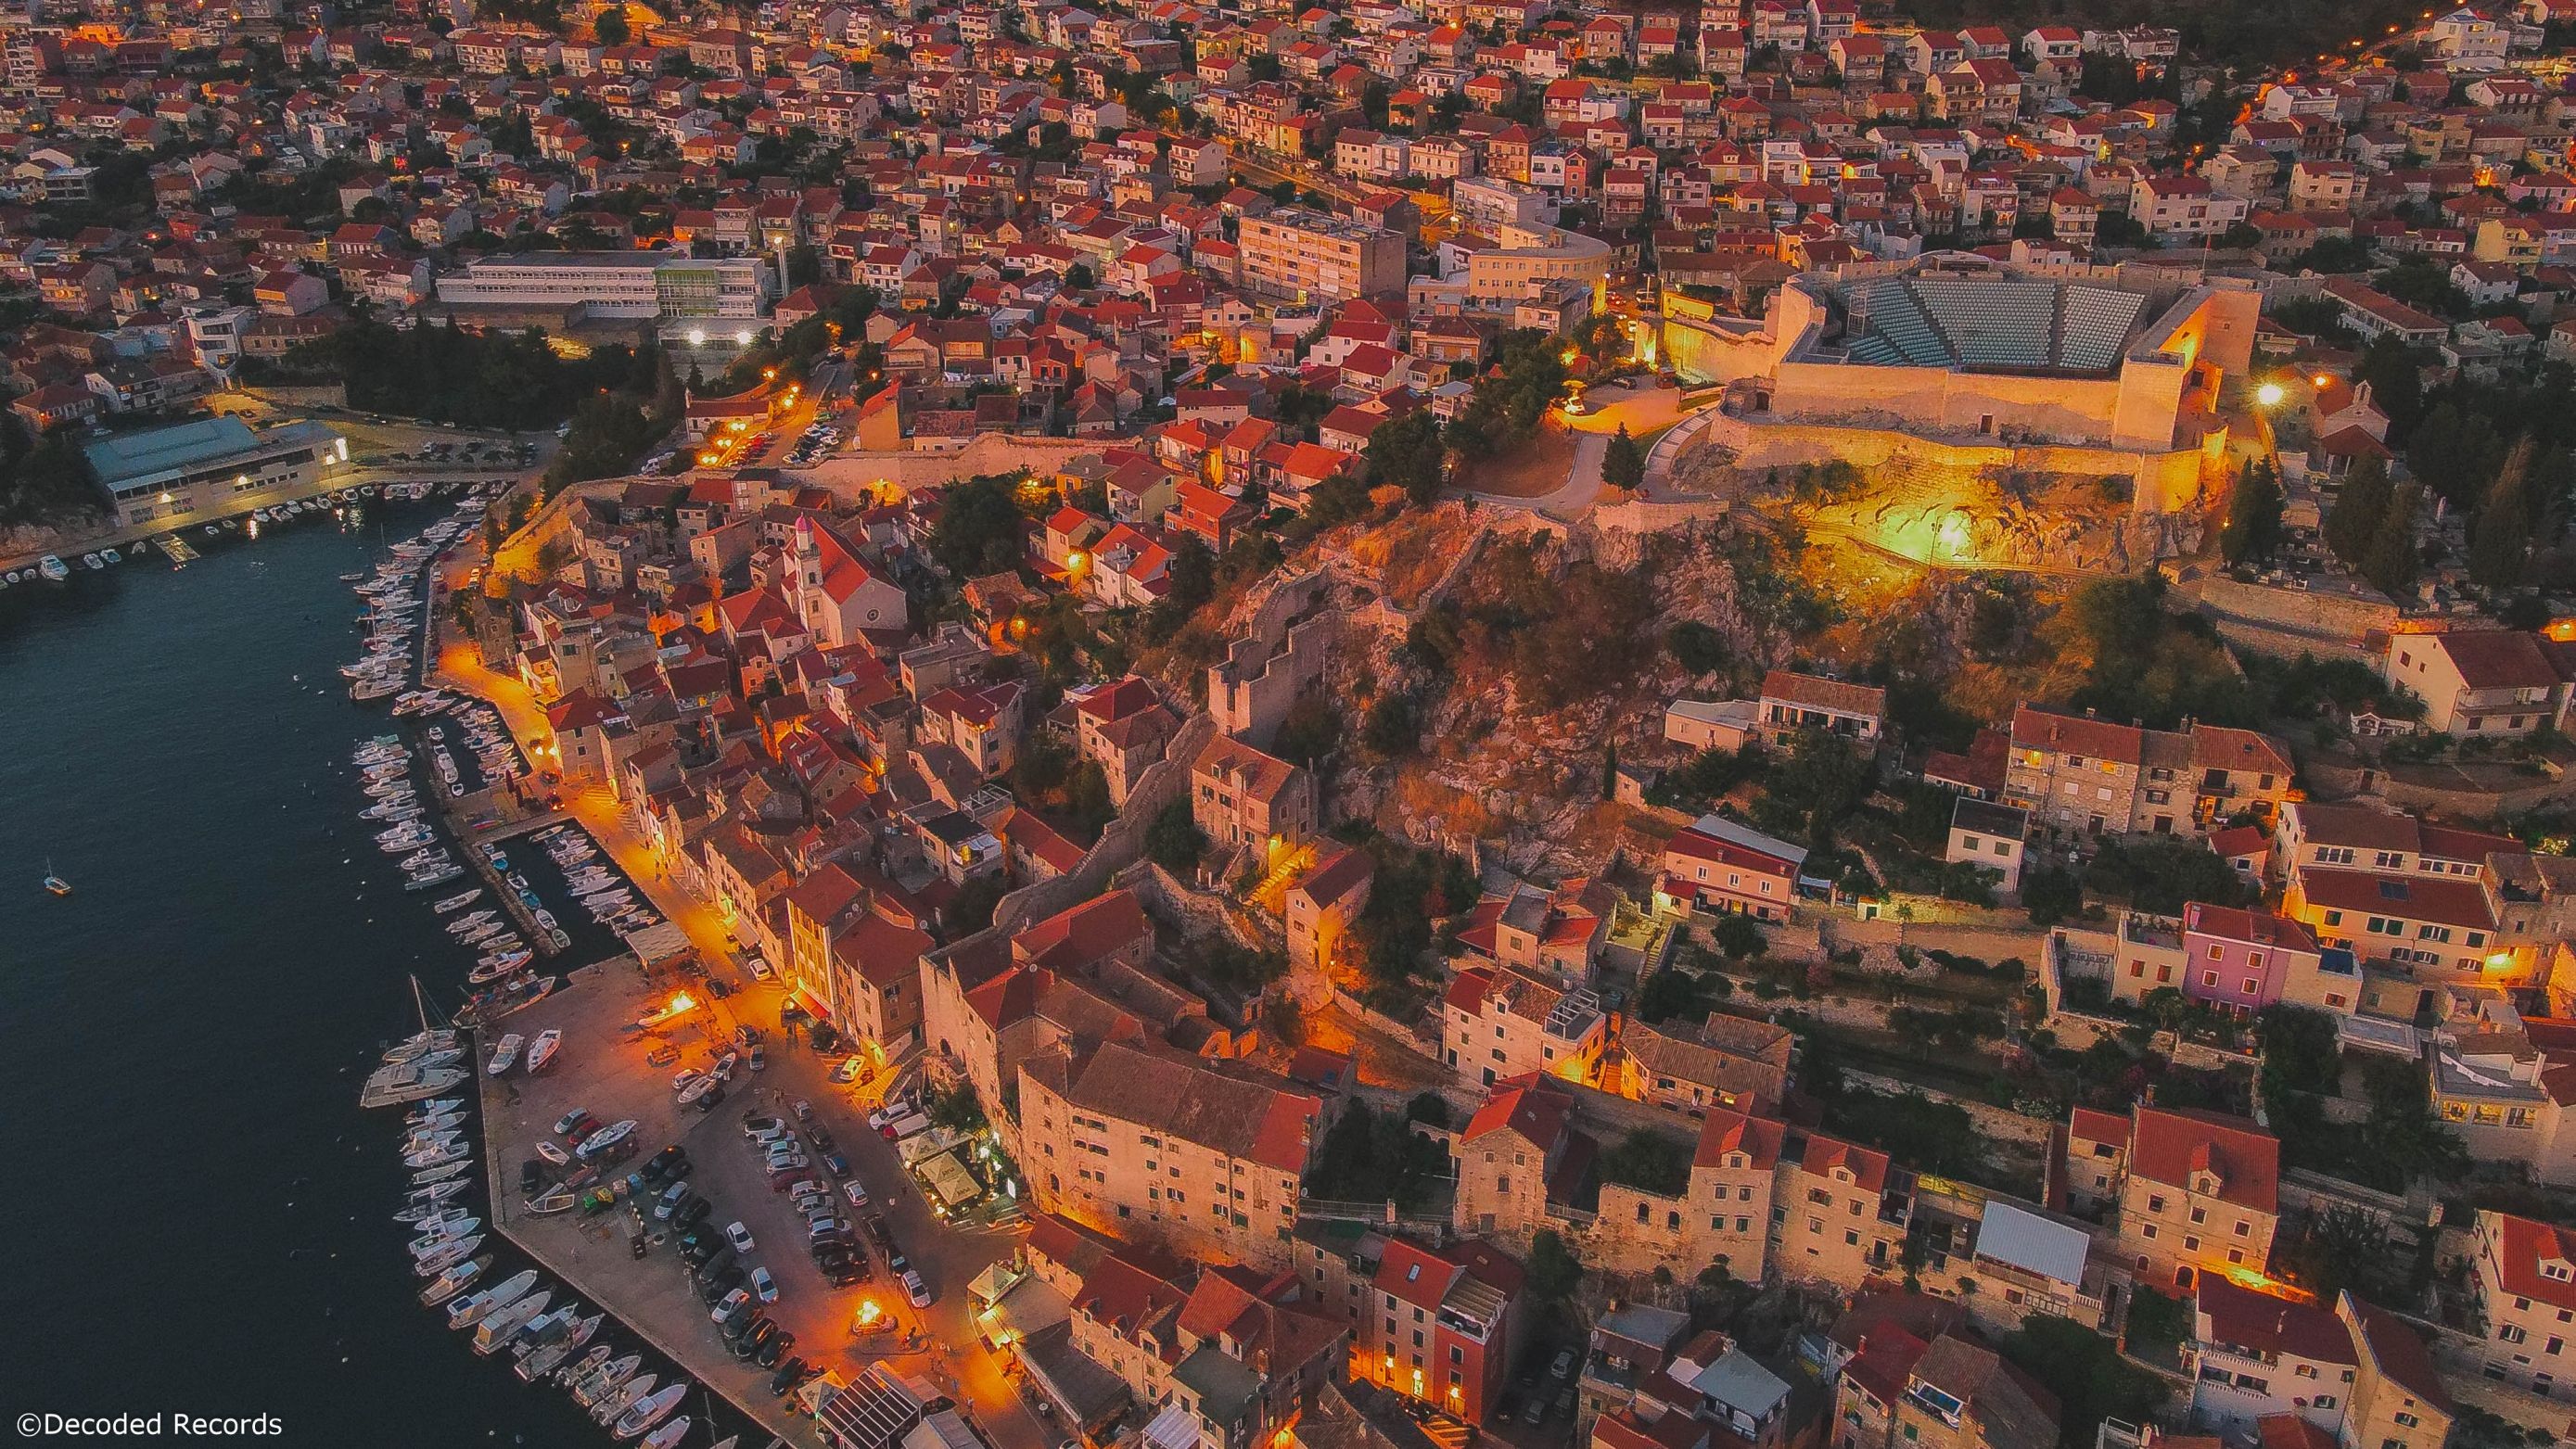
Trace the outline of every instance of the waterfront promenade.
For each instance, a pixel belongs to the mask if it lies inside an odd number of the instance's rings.
[[[1006,1358],[988,1350],[976,1332],[965,1287],[984,1267],[1014,1252],[1014,1231],[950,1229],[937,1221],[905,1175],[892,1145],[866,1127],[867,1097],[829,1081],[829,1062],[778,1033],[779,986],[750,981],[722,911],[680,886],[603,789],[562,791],[559,812],[584,828],[655,909],[685,932],[708,971],[739,989],[676,1023],[682,1062],[659,1070],[641,1066],[651,1040],[616,1044],[617,1030],[683,987],[706,996],[694,979],[666,974],[647,982],[630,956],[514,1016],[510,1029],[531,1035],[567,1012],[565,1062],[542,1079],[520,1079],[521,1104],[486,1102],[487,1148],[508,1189],[494,1197],[499,1230],[767,1426],[786,1412],[766,1395],[766,1373],[751,1377],[728,1356],[666,1245],[633,1260],[619,1214],[604,1242],[558,1232],[546,1220],[525,1220],[514,1197],[517,1165],[556,1116],[578,1104],[607,1121],[635,1117],[647,1154],[674,1140],[686,1144],[723,1223],[742,1218],[761,1243],[751,1260],[772,1268],[784,1289],[774,1314],[799,1337],[794,1352],[849,1377],[879,1358],[948,1392],[996,1449],[1048,1449],[1053,1440],[1024,1405]],[[803,1230],[783,1198],[770,1194],[738,1132],[745,1110],[782,1110],[799,1098],[811,1102],[936,1297],[929,1310],[913,1310],[879,1264],[871,1282],[841,1291],[823,1285],[795,1235]],[[435,647],[432,683],[490,701],[540,771],[549,737],[542,710],[516,678],[485,668],[467,643]],[[739,1072],[726,1104],[710,1115],[683,1123],[667,1085],[678,1065],[703,1065],[707,1050],[743,1023],[768,1031],[767,1069]],[[858,1303],[871,1297],[899,1327],[864,1339],[847,1332]],[[459,586],[481,560],[479,539],[444,564],[445,582]],[[789,1441],[815,1443],[807,1423]]]

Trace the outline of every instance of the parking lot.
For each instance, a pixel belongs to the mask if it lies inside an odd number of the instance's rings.
[[[719,1231],[739,1220],[754,1239],[742,1265],[766,1267],[776,1280],[778,1299],[760,1310],[794,1336],[793,1354],[846,1375],[881,1357],[956,1392],[1000,1449],[1040,1449],[1047,1442],[971,1329],[963,1289],[983,1267],[1009,1254],[1016,1240],[1007,1232],[959,1232],[941,1226],[904,1175],[893,1144],[867,1127],[865,1106],[827,1077],[833,1061],[777,1031],[778,989],[750,984],[718,1000],[694,977],[651,979],[628,959],[581,973],[566,989],[510,1018],[509,1029],[531,1035],[552,1025],[566,1032],[561,1059],[544,1077],[514,1077],[487,1095],[500,1177],[513,1190],[536,1141],[577,1108],[607,1123],[634,1119],[637,1155],[613,1172],[636,1171],[667,1144],[681,1145],[693,1164],[688,1184],[711,1204],[705,1221]],[[646,1256],[634,1258],[629,1208],[530,1218],[508,1191],[498,1217],[531,1251],[711,1382],[749,1401],[766,1401],[769,1372],[735,1363],[681,1261],[677,1233],[645,1207]],[[807,1226],[744,1132],[745,1114],[795,1119],[799,1099],[842,1154],[934,1299],[928,1310],[915,1309],[873,1249],[869,1280],[839,1289],[824,1281],[806,1247]],[[677,1106],[671,1086],[674,1073],[714,1062],[744,1023],[763,1030],[764,1070],[740,1063],[712,1112]],[[698,1004],[647,1034],[630,1031],[632,1022],[667,1007],[681,990]],[[853,1333],[863,1304],[872,1304],[885,1328]],[[820,1178],[819,1154],[808,1143],[809,1176]],[[655,1064],[657,1048],[676,1058]]]

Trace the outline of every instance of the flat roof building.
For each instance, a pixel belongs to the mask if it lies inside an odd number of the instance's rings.
[[[695,346],[728,332],[750,333],[767,313],[775,292],[770,272],[758,257],[702,258],[664,251],[525,253],[473,261],[460,273],[437,280],[439,302],[450,308],[561,312],[567,327],[586,321],[654,321],[664,338],[686,340]]]
[[[322,423],[298,422],[258,433],[235,417],[224,416],[111,435],[86,444],[83,452],[95,478],[111,499],[119,525],[130,526],[159,521],[184,521],[197,513],[216,518],[294,496],[322,481],[326,470],[348,465],[347,441]]]

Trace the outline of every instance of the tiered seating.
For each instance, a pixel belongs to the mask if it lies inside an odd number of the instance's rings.
[[[1911,284],[1927,313],[1954,345],[1960,362],[1970,365],[2040,367],[2048,365],[2057,289],[2048,283],[1919,276]]]
[[[1892,348],[1904,362],[1917,366],[1946,367],[1953,363],[1953,354],[1940,332],[1902,281],[1885,277],[1871,284],[1868,296],[1867,316],[1876,336]]]
[[[2065,287],[2057,350],[2062,365],[2085,370],[2103,370],[2115,365],[2146,301],[2138,294],[2077,285]]]

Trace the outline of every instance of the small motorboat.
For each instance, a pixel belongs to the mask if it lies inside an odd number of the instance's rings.
[[[567,1211],[576,1206],[579,1200],[576,1192],[568,1186],[557,1186],[532,1198],[525,1198],[522,1203],[524,1210],[534,1216],[547,1216]]]
[[[425,1279],[434,1277],[448,1268],[469,1258],[484,1241],[483,1235],[477,1234],[453,1242],[415,1261],[415,1275]]]
[[[571,1396],[577,1405],[587,1409],[604,1397],[616,1392],[630,1379],[641,1364],[641,1354],[630,1353],[612,1361],[574,1382]]]
[[[487,1067],[487,1074],[496,1078],[507,1074],[516,1062],[520,1049],[525,1039],[518,1033],[507,1033],[500,1038],[491,1055]]]
[[[558,1384],[576,1384],[582,1382],[605,1366],[614,1350],[610,1345],[602,1343],[591,1347],[582,1358],[557,1369],[555,1377]]]
[[[540,1032],[530,1045],[527,1057],[527,1070],[532,1074],[541,1072],[551,1064],[560,1049],[563,1035],[562,1030],[550,1028]]]
[[[549,1163],[556,1166],[571,1166],[572,1158],[569,1152],[551,1139],[538,1139],[534,1149],[539,1156]]]
[[[677,1104],[683,1106],[690,1105],[703,1098],[718,1085],[720,1079],[712,1074],[701,1074],[689,1081],[678,1093]]]
[[[413,1173],[412,1180],[416,1186],[438,1186],[466,1170],[470,1164],[460,1163],[451,1163],[443,1166],[424,1169]]]
[[[648,1373],[633,1376],[625,1384],[598,1398],[591,1407],[591,1415],[595,1422],[605,1425],[611,1422],[626,1411],[629,1405],[640,1401],[651,1393],[658,1376],[653,1374]]]
[[[447,1311],[451,1328],[470,1327],[527,1293],[537,1283],[539,1275],[535,1269],[526,1269],[498,1285],[450,1304]]]
[[[638,1128],[638,1121],[626,1119],[595,1131],[574,1148],[575,1156],[585,1162],[590,1162],[624,1141]]]
[[[672,1419],[651,1433],[642,1441],[643,1449],[673,1449],[686,1435],[692,1424],[690,1416],[682,1415]]]
[[[687,1392],[688,1385],[683,1382],[669,1385],[633,1402],[617,1419],[612,1430],[614,1437],[621,1440],[637,1438],[677,1408]]]
[[[438,1306],[469,1285],[487,1269],[493,1260],[490,1255],[483,1255],[448,1269],[420,1293],[421,1302],[427,1306]]]
[[[442,1179],[414,1189],[410,1195],[414,1199],[435,1204],[444,1201],[471,1186],[470,1182],[457,1179],[455,1175],[464,1171],[468,1165],[461,1162],[424,1170],[445,1174]]]

